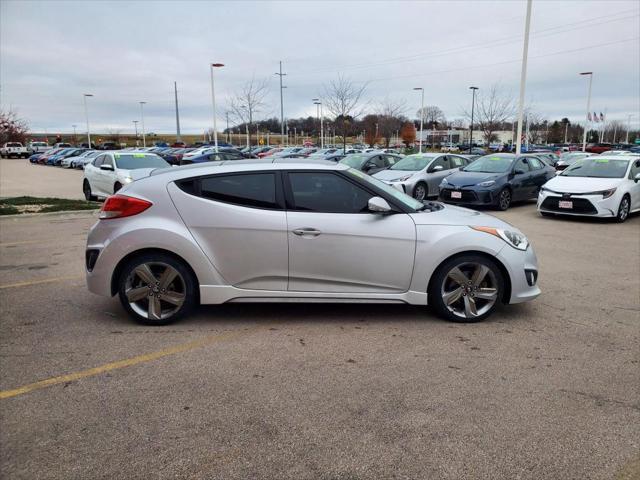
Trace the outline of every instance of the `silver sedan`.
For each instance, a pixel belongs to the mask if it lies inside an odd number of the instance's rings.
[[[287,161],[277,162],[247,162],[237,161],[179,167],[155,172],[126,186],[105,201],[98,221],[89,232],[86,250],[86,274],[89,291],[106,296],[118,295],[125,309],[135,320],[152,325],[167,324],[185,315],[197,304],[219,304],[229,302],[363,302],[429,305],[441,316],[452,321],[479,321],[489,316],[499,303],[522,303],[538,296],[536,255],[524,234],[514,227],[494,217],[458,207],[418,201],[361,172],[341,164]]]
[[[412,196],[418,200],[423,200],[430,197],[437,197],[439,192],[439,186],[443,178],[472,162],[465,157],[457,155],[433,153],[408,155],[387,169],[374,174],[375,177],[405,193]]]

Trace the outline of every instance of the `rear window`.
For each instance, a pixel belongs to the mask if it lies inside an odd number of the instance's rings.
[[[20,147],[23,146],[19,143],[16,143],[14,142],[12,143],[7,143],[7,147]]]
[[[278,207],[276,200],[276,178],[274,173],[257,173],[253,174],[224,175],[204,178],[200,179],[200,195],[205,198],[217,201],[239,205],[248,207],[274,209]]]
[[[165,168],[170,166],[169,163],[160,157],[154,154],[137,154],[114,154],[117,167],[121,169],[125,169],[129,170],[133,169],[152,168]]]

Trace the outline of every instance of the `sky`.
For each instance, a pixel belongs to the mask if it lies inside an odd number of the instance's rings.
[[[505,94],[518,98],[526,8],[525,0],[380,1],[211,2],[207,1],[34,1],[0,0],[0,105],[3,110],[11,109],[27,120],[33,132],[64,133],[86,130],[82,94],[93,93],[88,102],[91,131],[132,133],[134,120],[140,120],[140,101],[145,101],[144,117],[146,132],[166,133],[175,132],[173,81],[177,81],[182,133],[200,133],[213,125],[209,63],[225,63],[215,74],[218,129],[223,129],[230,97],[252,78],[268,81],[269,91],[259,118],[280,117],[278,62],[283,61],[285,118],[316,115],[311,99],[322,95],[325,84],[341,75],[366,87],[364,101],[371,112],[385,99],[406,104],[406,116],[415,117],[421,98],[413,87],[424,87],[426,105],[438,105],[449,119],[461,118],[471,102],[470,85],[486,89],[497,83]],[[594,71],[591,111],[606,112],[607,119],[625,121],[632,114],[632,129],[640,126],[640,1],[533,0],[525,103],[548,120],[566,118],[581,123],[585,117],[588,81],[579,72]]]

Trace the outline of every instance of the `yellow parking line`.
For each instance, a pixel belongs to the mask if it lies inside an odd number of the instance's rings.
[[[113,370],[119,369],[155,360],[164,357],[191,350],[218,342],[233,337],[249,330],[245,330],[210,336],[195,341],[177,345],[166,349],[157,351],[110,363],[104,365],[70,374],[54,377],[33,383],[11,390],[0,391],[0,400],[17,396],[39,389],[58,384],[77,380],[93,376]]]
[[[10,288],[28,286],[49,283],[60,281],[71,280],[78,280],[84,277],[75,275],[74,275],[72,276],[63,276],[44,279],[30,281],[18,282],[17,283],[0,285],[0,290]]]

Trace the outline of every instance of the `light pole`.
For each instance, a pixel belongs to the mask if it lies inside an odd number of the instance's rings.
[[[283,89],[287,87],[282,86],[282,77],[287,75],[286,73],[282,73],[282,60],[279,63],[279,71],[274,74],[279,76],[280,90],[281,124],[281,140],[284,136],[284,131],[285,127],[284,124],[283,101]],[[288,142],[288,134],[287,136],[287,144]]]
[[[520,92],[518,112],[518,122],[516,152],[516,156],[521,154],[522,127],[524,107],[524,99],[525,95],[526,79],[528,55],[528,50],[531,14],[532,0],[527,0],[527,10],[526,14],[525,27],[523,51],[520,85]]]
[[[91,148],[91,142],[90,131],[89,120],[87,102],[87,97],[93,97],[93,94],[83,94],[84,105],[86,121],[87,130],[87,134],[88,148]]]
[[[423,133],[423,129],[424,107],[424,89],[421,87],[414,87],[413,90],[422,92],[421,93],[421,97],[420,120],[420,136],[419,149],[419,153],[422,153]]]
[[[469,154],[473,153],[472,152],[473,136],[474,109],[475,105],[475,95],[476,91],[480,88],[473,86],[472,86],[468,88],[472,90],[472,101],[471,118],[470,129],[469,150]]]
[[[319,101],[319,99],[312,99],[319,110],[320,125],[321,131],[320,135],[321,143],[321,149],[324,149],[324,136],[323,121],[323,117],[322,102]]]
[[[143,147],[146,147],[145,122],[144,124],[144,111],[143,109],[144,105],[148,102],[142,101],[140,101],[141,119],[142,135],[143,143]]]
[[[76,134],[76,129],[77,125],[73,124],[75,125],[72,125],[73,129],[73,141],[74,145],[77,145]]]
[[[218,152],[217,126],[216,119],[215,89],[214,88],[214,68],[220,68],[225,65],[221,63],[213,63],[210,65],[211,83],[212,105],[213,127],[215,151]]]
[[[179,111],[178,103],[177,88],[177,82],[174,81],[175,106],[176,122],[176,142],[181,142],[181,134],[180,130]]]
[[[138,120],[133,120],[135,134],[135,138],[136,146],[138,146],[138,132],[137,128]]]
[[[229,114],[230,113],[226,112],[226,142],[229,143],[230,143],[229,134]]]
[[[629,134],[631,123],[631,117],[633,116],[632,114],[628,114],[627,128],[626,133],[626,138],[625,143],[628,144],[629,144]]]
[[[585,152],[586,150],[587,131],[589,127],[589,123],[588,119],[590,114],[590,106],[591,94],[592,84],[593,72],[583,72],[579,75],[589,75],[589,83],[587,101],[587,113],[585,119],[585,126],[583,134],[583,144],[582,151]]]

